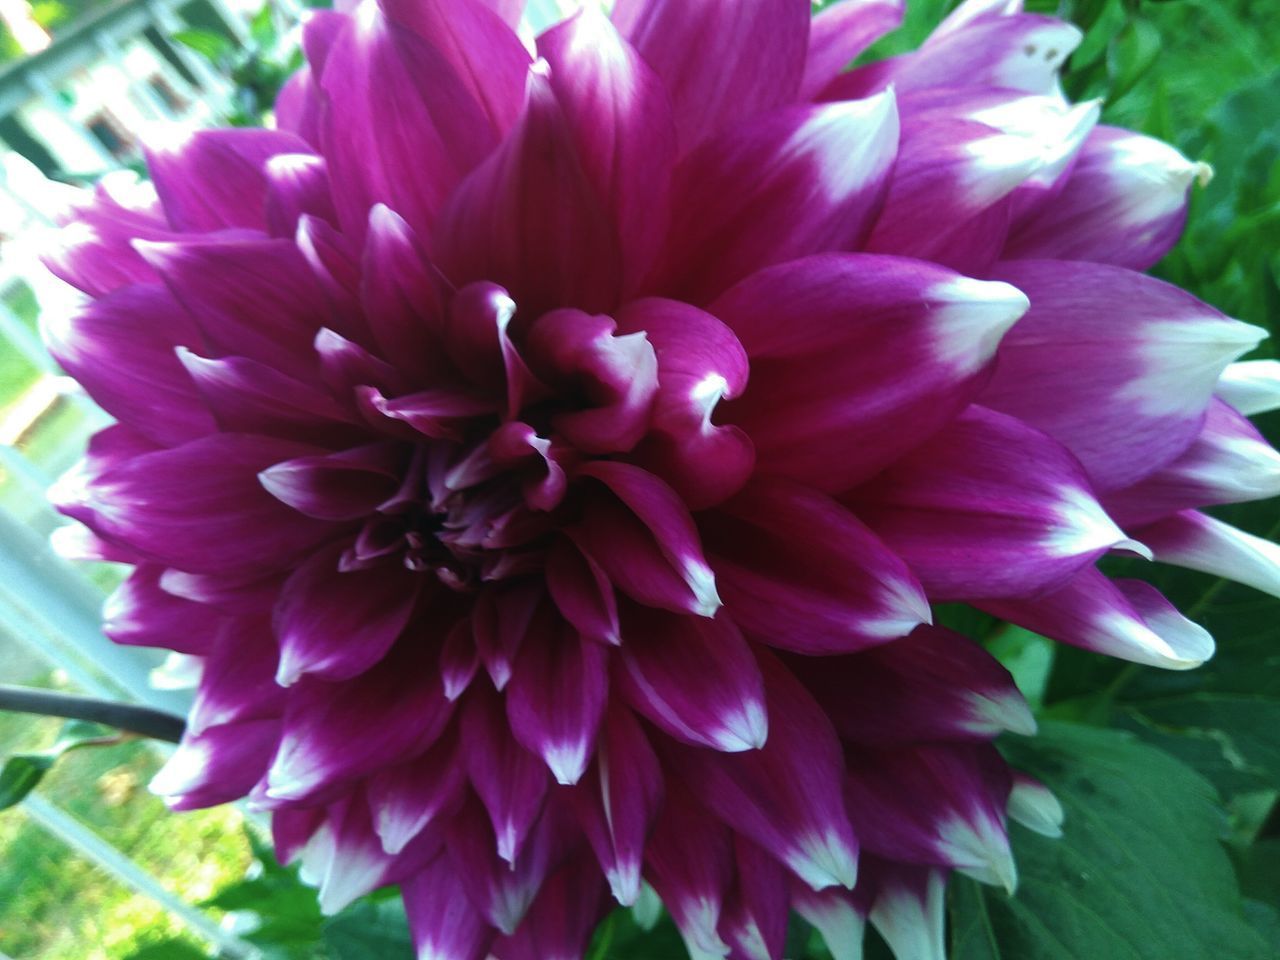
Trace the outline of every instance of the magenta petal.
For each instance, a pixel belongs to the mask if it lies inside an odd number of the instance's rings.
[[[1008,671],[978,644],[966,637],[943,628],[923,626],[903,638],[848,658],[791,658],[788,664],[823,708],[843,740],[875,746],[887,743],[916,743],[925,741],[991,739],[1006,729],[1027,736],[1036,732],[1035,719]]]
[[[226,619],[218,631],[213,647],[203,661],[197,691],[188,715],[187,730],[194,736],[214,726],[251,720],[278,719],[283,711],[284,693],[275,682],[277,654],[269,620],[266,616],[257,615]]]
[[[674,781],[669,783],[666,801],[645,852],[645,877],[653,885],[680,931],[691,953],[696,956],[724,957],[730,951],[717,930],[734,871],[732,833],[723,823],[711,816],[687,788]]]
[[[984,882],[999,882],[1011,892],[1016,884],[1016,873],[1006,831],[1005,809],[1013,781],[1004,761],[991,745],[946,745],[848,751],[849,769],[845,788],[850,816],[868,851],[900,861],[946,865]]]
[[[196,322],[207,345],[219,354],[244,355],[304,381],[314,377],[310,348],[328,308],[311,271],[293,243],[287,240],[205,240],[181,244],[139,244],[139,249],[159,273],[175,297]],[[235,276],[236,283],[226,283],[226,276]]]
[[[589,311],[609,310],[619,297],[622,265],[618,238],[604,204],[582,165],[572,129],[547,77],[537,69],[529,74],[528,104],[520,120],[497,150],[453,192],[436,231],[436,256],[445,274],[457,285],[483,280],[500,284],[531,317],[556,307],[574,307]]]
[[[533,826],[542,811],[549,783],[546,767],[537,755],[529,752],[514,739],[498,696],[486,691],[472,690],[462,717],[461,749],[465,756],[470,780],[488,812],[496,839],[497,855],[511,865],[519,858]]]
[[[648,429],[650,409],[658,386],[656,353],[642,332],[616,335],[616,323],[607,316],[592,316],[577,310],[556,310],[539,318],[528,333],[527,349],[531,363],[544,381],[577,386],[585,396],[585,408],[553,416],[552,426],[578,449],[591,454],[615,453],[632,449]]]
[[[212,432],[214,425],[190,377],[173,353],[175,344],[196,343],[201,337],[176,300],[162,288],[140,285],[123,288],[90,303],[67,317],[51,317],[43,327],[50,352],[105,410],[157,442],[168,446]]]
[[[800,93],[803,99],[811,99],[875,41],[901,24],[904,11],[904,0],[839,0],[826,6],[812,19],[804,77]]]
[[[848,498],[854,510],[917,575],[932,600],[945,602],[975,597],[1028,596],[1060,585],[1109,549],[1121,547],[1146,553],[1129,539],[1097,502],[1079,462],[1058,442],[1017,419],[973,405],[947,427]]]
[[[609,20],[592,5],[588,5],[538,38],[538,51],[551,65],[551,82],[574,137],[585,174],[608,211],[618,232],[626,290],[633,289],[648,273],[666,233],[672,168],[675,160],[675,131],[667,95],[658,78],[630,45],[620,37]]]
[[[453,866],[448,857],[440,857],[405,881],[402,889],[417,956],[431,960],[484,960],[494,932],[480,912],[472,903],[459,883]]]
[[[584,466],[579,473],[601,480],[617,498],[615,502],[600,497],[589,506],[584,526],[585,539],[592,556],[620,589],[644,603],[711,617],[720,606],[713,574],[702,553],[698,532],[686,507],[667,485],[643,469],[616,461],[594,461]]]
[[[298,512],[321,520],[348,521],[363,518],[396,493],[408,458],[408,450],[399,444],[384,441],[334,453],[294,458],[277,463],[260,472],[259,480],[266,491]]]
[[[1127,526],[1145,523],[1188,508],[1265,499],[1280,494],[1280,455],[1247,419],[1220,400],[1214,399],[1209,405],[1203,426],[1189,447],[1173,461],[1133,485],[1106,495],[1103,499],[1108,511]]]
[[[173,567],[198,572],[267,573],[289,564],[316,545],[334,535],[335,525],[300,515],[271,496],[258,482],[258,473],[279,461],[315,453],[314,447],[244,434],[215,434],[175,448],[142,455],[110,468],[80,495],[83,507],[89,511],[95,529]]]
[[[741,428],[713,424],[712,416],[721,399],[739,396],[747,381],[748,361],[745,351],[730,329],[706,312],[676,301],[652,298],[629,302],[618,314],[619,329],[630,333],[643,331],[658,357],[658,386],[647,437],[634,455],[639,464],[662,478],[695,510],[720,502],[742,487],[754,466],[754,449]]]
[[[703,534],[727,607],[743,630],[773,646],[811,654],[845,653],[900,637],[931,618],[928,599],[908,567],[844,507],[824,495],[797,484],[760,477],[715,512],[701,517]]]
[[[586,638],[613,645],[621,643],[616,599],[612,585],[597,563],[584,553],[569,538],[560,538],[552,547],[547,556],[546,573],[548,589],[562,615]]]
[[[648,837],[661,806],[663,795],[663,775],[656,756],[643,729],[629,709],[615,700],[607,709],[596,750],[594,763],[570,797],[582,827],[595,852],[615,899],[622,905],[633,905],[639,893],[642,863]]]
[[[1280,545],[1249,533],[1193,510],[1187,510],[1134,530],[1152,550],[1156,561],[1174,564],[1240,582],[1276,596],[1280,596]]]
[[[1031,300],[1031,309],[1003,341],[994,377],[980,397],[982,404],[1019,417],[1059,440],[1081,460],[1097,490],[1105,492],[1135,482],[1170,462],[1187,448],[1199,429],[1219,375],[1230,362],[1253,347],[1265,334],[1262,329],[1231,320],[1174,286],[1119,267],[1078,262],[1025,260],[1002,263],[995,274],[1023,290]],[[1111,320],[1117,305],[1122,303],[1127,322],[1118,325]]]
[[[330,187],[324,160],[311,154],[280,154],[267,161],[265,168],[268,184],[265,213],[270,232],[273,236],[291,238],[295,236],[301,218],[305,215],[318,217],[335,224],[337,219],[330,192]]]
[[[392,22],[376,5],[365,8],[335,39],[321,74],[321,85],[329,102],[322,140],[332,179],[343,186],[334,193],[343,227],[357,236],[362,235],[370,208],[377,202],[386,203],[417,229],[428,230],[451,188],[491,150],[497,135],[486,112],[445,52],[403,22]],[[387,97],[388,90],[399,91],[396,97]]]
[[[262,229],[266,226],[266,207],[269,185],[267,164],[272,157],[282,154],[311,154],[305,141],[287,132],[259,129],[201,130],[171,147],[153,147],[147,151],[148,168],[167,217],[174,228],[184,232],[204,232],[230,227]]]
[[[898,145],[898,115],[891,91],[865,100],[795,107],[765,116],[711,138],[681,164],[676,177],[673,229],[655,288],[701,305],[757,269],[824,251],[855,249],[865,238],[883,202]]]
[[[544,596],[541,586],[534,582],[524,582],[513,585],[491,585],[482,590],[476,601],[472,617],[473,637],[478,654],[497,690],[503,690],[511,678],[514,661],[529,632]]]
[[[790,901],[788,890],[789,879],[784,868],[774,857],[739,834],[734,835],[736,878],[719,925],[719,931],[732,950],[732,955],[749,960],[782,960],[787,931]]]
[[[1003,255],[1007,259],[1036,258],[1103,262],[1138,270],[1146,270],[1167,253],[1181,234],[1186,218],[1187,196],[1194,179],[1206,176],[1207,166],[1191,162],[1177,150],[1152,138],[1111,127],[1098,127],[1086,142],[1060,193],[1013,229]]]
[[[186,810],[218,805],[244,796],[266,770],[280,733],[280,723],[276,718],[233,723],[211,727],[198,734],[188,733],[175,752],[150,782],[150,791],[162,797],[174,810]]]
[[[994,615],[1061,642],[1138,663],[1179,670],[1197,667],[1214,653],[1214,640],[1204,629],[1181,615],[1151,586],[1137,581],[1111,580],[1093,568],[1086,568],[1064,587],[1032,600],[981,601],[975,604]]]
[[[162,587],[163,567],[143,564],[136,567],[108,598],[103,606],[103,632],[115,642],[128,645],[164,647],[188,654],[203,655],[208,653],[225,618],[220,611],[170,593]]]
[[[579,855],[562,866],[545,881],[519,929],[493,943],[492,954],[498,960],[577,960],[585,955],[590,939],[606,908],[605,887],[595,863],[588,857]]]
[[[591,758],[608,691],[607,654],[601,645],[581,638],[567,623],[554,616],[543,616],[535,626],[530,641],[524,644],[515,665],[505,701],[513,735],[525,748],[541,756],[559,784],[573,784],[579,781]]]
[[[804,72],[811,10],[802,4],[781,0],[764,0],[747,9],[737,0],[617,0],[611,15],[620,32],[631,42],[662,79],[672,99],[680,146],[685,153],[703,139],[769,108],[793,101],[798,93]]]
[[[761,471],[789,477],[826,492],[839,493],[874,474],[941,427],[968,403],[984,382],[1001,338],[1027,308],[1026,296],[1007,284],[976,281],[925,263],[901,258],[849,254],[816,256],[760,271],[728,291],[709,308],[737,334],[751,359],[751,382],[742,397],[725,406],[725,416],[743,428],[754,442]]]
[[[723,612],[713,620],[676,615],[633,606],[623,612],[623,642],[614,675],[620,694],[633,708],[675,738],[691,744],[729,752],[754,750],[766,742],[768,727],[762,678],[755,656],[734,623]]]
[[[460,808],[465,796],[465,765],[458,755],[456,738],[446,734],[422,756],[403,764],[383,769],[368,781],[368,791],[374,826],[385,852],[393,855],[399,853],[430,824],[449,819]]]
[[[857,847],[841,794],[844,763],[838,738],[826,715],[789,671],[773,657],[762,653],[759,658],[766,685],[770,723],[768,739],[756,750],[731,755],[672,747],[670,755],[677,772],[716,816],[763,847],[813,889],[836,885],[852,888],[855,882]]]
[[[284,584],[273,616],[280,647],[280,661],[276,680],[283,686],[291,685],[306,674],[327,680],[345,680],[364,672],[388,652],[408,623],[422,585],[422,577],[398,563],[387,563],[341,573],[338,563],[346,545],[341,542],[312,555]]]
[[[361,676],[337,685],[306,678],[290,689],[280,748],[268,773],[267,801],[307,800],[342,787],[346,782],[423,751],[435,741],[449,719],[452,708],[437,685],[418,682],[423,670],[429,669],[431,658],[419,649],[398,650]]]

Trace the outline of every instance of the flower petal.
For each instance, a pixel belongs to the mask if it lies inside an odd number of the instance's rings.
[[[741,398],[725,405],[725,416],[745,430],[755,444],[760,471],[796,479],[825,492],[840,493],[879,471],[946,423],[968,403],[988,376],[988,366],[1004,333],[1027,309],[1026,296],[1007,284],[971,280],[944,269],[901,258],[850,254],[815,256],[758,272],[720,297],[709,309],[735,331],[751,359],[751,383]]]
[[[1081,460],[1100,493],[1130,484],[1169,463],[1187,448],[1199,429],[1217,379],[1228,363],[1255,346],[1266,331],[1229,319],[1176,287],[1122,268],[1077,262],[1024,260],[1000,264],[995,275],[1019,287],[1031,300],[1031,310],[1003,341],[995,374],[979,399],[984,405],[1015,415],[1058,439]],[[1114,323],[1115,310],[1124,309],[1125,323]]]

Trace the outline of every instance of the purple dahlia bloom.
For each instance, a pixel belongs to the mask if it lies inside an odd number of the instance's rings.
[[[943,883],[951,870],[1013,888],[1007,818],[1053,834],[1061,814],[1045,788],[1009,768],[991,743],[1003,731],[1032,734],[1035,722],[1008,673],[973,640],[931,624],[931,604],[963,602],[1066,643],[1152,665],[1189,668],[1212,654],[1212,639],[1144,582],[1107,579],[1094,562],[1119,549],[1280,589],[1278,549],[1197,511],[1280,492],[1280,459],[1243,416],[1280,402],[1275,365],[1231,363],[1263,335],[1143,273],[1177,238],[1197,165],[1153,139],[1097,125],[1098,104],[1065,101],[1056,74],[1081,34],[1012,0],[969,0],[913,54],[841,72],[902,14],[897,0],[843,0],[812,20],[807,0],[616,0],[610,19],[588,8],[526,43],[513,30],[522,4],[508,0],[364,0],[308,20],[305,65],[280,96],[277,129],[207,131],[148,156],[154,193],[127,199],[107,186],[71,217],[50,266],[91,298],[78,314],[49,326],[52,351],[117,420],[58,492],[84,554],[136,565],[106,612],[111,637],[202,657],[203,674],[184,743],[153,785],[180,810],[244,797],[271,813],[281,858],[300,858],[330,911],[383,884],[401,884],[422,960],[577,958],[610,901],[633,903],[647,880],[666,903],[694,956],[778,960],[791,909],[815,923],[839,958],[855,957],[868,920],[903,959],[941,957]]]

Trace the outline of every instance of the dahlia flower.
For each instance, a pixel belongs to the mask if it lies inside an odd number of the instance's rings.
[[[1008,818],[1054,834],[1061,814],[1046,788],[1009,767],[991,741],[1036,726],[1009,673],[975,641],[932,623],[935,603],[964,603],[1086,650],[1180,670],[1210,657],[1213,640],[1143,581],[1108,579],[1095,565],[1109,550],[1149,556],[1277,589],[1277,548],[1199,513],[1202,506],[1271,496],[1280,490],[1280,459],[1243,416],[1280,402],[1275,365],[1230,365],[1264,334],[1143,273],[1175,242],[1198,165],[1148,137],[1098,125],[1098,103],[1068,104],[1056,79],[1080,32],[1008,0],[968,0],[914,54],[844,70],[901,16],[898,0],[844,0],[812,19],[807,0],[616,0],[608,17],[591,5],[534,38],[518,34],[519,0],[361,0],[309,18],[305,65],[280,95],[276,128],[207,131],[149,152],[152,192],[104,186],[70,218],[50,267],[89,296],[81,312],[48,324],[53,353],[118,422],[99,433],[56,501],[85,528],[63,543],[136,568],[108,604],[106,631],[119,643],[164,647],[202,658],[203,672],[183,744],[153,784],[179,810],[245,797],[270,814],[281,859],[299,858],[330,911],[381,885],[400,884],[422,960],[579,958],[603,912],[653,885],[695,956],[778,960],[790,910],[814,923],[838,958],[856,957],[868,921],[903,960],[942,957],[942,887],[952,871],[1013,888]]]

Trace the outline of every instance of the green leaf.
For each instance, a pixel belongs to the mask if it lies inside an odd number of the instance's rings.
[[[209,960],[209,956],[202,950],[185,940],[177,939],[168,939],[150,943],[129,954],[124,960]]]
[[[71,720],[64,724],[55,743],[48,750],[37,753],[20,754],[9,757],[0,768],[0,810],[7,809],[19,803],[36,788],[44,776],[61,756],[71,750],[86,746],[113,744],[119,742],[119,737],[107,728],[87,721]]]
[[[52,768],[55,757],[45,754],[22,754],[9,757],[0,769],[0,810],[7,809],[21,802],[38,784],[48,770]]]
[[[1138,17],[1129,21],[1112,40],[1107,49],[1107,71],[1112,85],[1107,99],[1112,102],[1127,94],[1156,62],[1161,50],[1161,39],[1159,30],[1149,21]]]
[[[210,30],[188,29],[172,33],[172,39],[195,51],[215,66],[221,66],[234,50],[234,44],[227,36]]]
[[[1009,745],[1010,760],[1051,786],[1067,812],[1063,839],[1051,840],[1019,829],[1013,834],[1021,881],[1015,897],[959,877],[951,884],[952,960],[1201,960],[1209,956],[1246,960],[1265,960],[1273,955],[1264,940],[1249,927],[1230,863],[1219,838],[1224,823],[1212,786],[1187,766],[1124,733],[1069,724],[1046,723],[1039,738]]]
[[[414,952],[404,907],[399,897],[376,902],[365,900],[357,903],[324,923],[323,938],[333,960],[367,960],[373,956],[381,960],[412,960]]]

